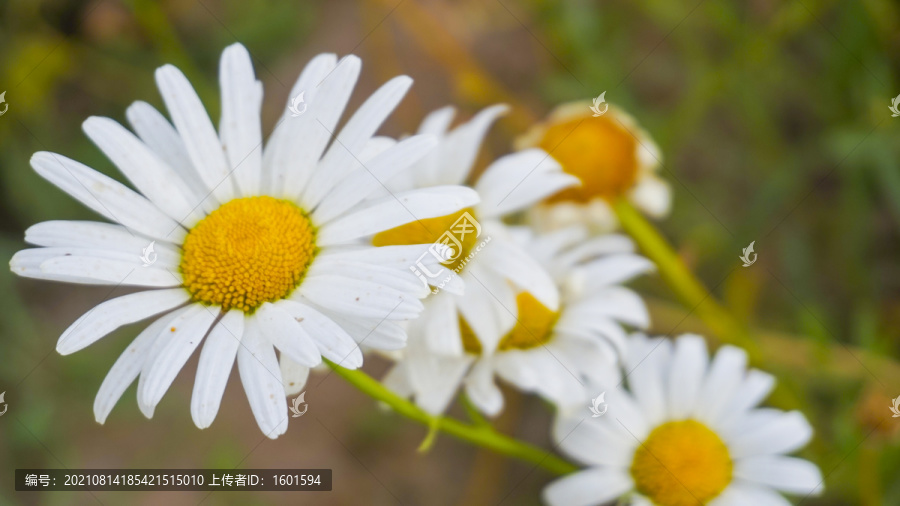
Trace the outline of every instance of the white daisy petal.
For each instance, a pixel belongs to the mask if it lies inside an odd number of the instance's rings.
[[[440,357],[429,353],[416,343],[410,343],[409,351],[411,359],[408,363],[408,370],[411,384],[416,396],[416,403],[427,412],[434,414],[441,414],[452,401],[471,362],[471,358],[467,356],[459,357]]]
[[[791,502],[770,488],[756,485],[737,480],[733,482],[718,496],[709,503],[709,506],[790,506]]]
[[[499,413],[503,407],[503,396],[493,377],[493,368],[488,360],[480,360],[475,363],[465,381],[466,394],[473,404],[478,407],[481,411],[489,416],[493,416]]]
[[[727,405],[718,418],[717,425],[725,430],[740,422],[748,410],[756,406],[764,400],[775,386],[775,380],[772,375],[758,370],[750,370],[734,395],[727,403]]]
[[[222,102],[222,109],[219,128],[221,143],[227,157],[232,176],[242,196],[258,195],[260,186],[263,144],[261,126],[262,87],[260,82],[256,80],[250,55],[246,48],[240,44],[232,44],[222,53],[219,70]]]
[[[650,323],[649,312],[642,298],[635,292],[626,288],[618,286],[611,286],[591,295],[581,303],[593,309],[594,313],[609,317],[636,328],[646,328]]]
[[[400,270],[405,274],[413,272],[418,283],[422,283],[422,277],[425,277],[425,283],[436,287],[440,286],[441,290],[460,295],[464,294],[464,283],[456,273],[442,266],[439,259],[428,251],[428,245],[394,245],[392,246],[365,247],[348,250],[344,249],[333,252],[324,252],[317,257],[319,262],[330,262],[334,260],[340,261],[345,260],[358,263],[363,262]],[[415,274],[416,269],[419,273]]]
[[[475,161],[483,140],[492,124],[509,109],[507,105],[496,105],[486,108],[479,112],[470,120],[447,134],[441,148],[440,156],[445,157],[441,164],[441,173],[437,175],[439,179],[430,184],[462,184],[468,176]]]
[[[582,463],[593,466],[607,466],[625,469],[630,466],[637,443],[631,438],[623,438],[620,431],[612,430],[610,419],[585,417],[557,417],[553,426],[553,435],[557,442],[561,451]],[[605,451],[596,451],[602,447]]]
[[[459,325],[459,315],[454,296],[448,293],[440,293],[428,298],[424,303],[428,308],[428,318],[423,318],[420,324],[424,326],[423,332],[430,350],[435,353],[443,355],[458,356],[463,353],[463,347]]]
[[[309,367],[313,367],[321,363],[321,355],[313,339],[310,335],[294,316],[286,311],[286,307],[281,300],[278,304],[266,302],[257,310],[256,319],[260,333],[278,348],[281,353],[285,354],[298,363]]]
[[[201,429],[209,427],[216,417],[241,341],[244,325],[244,313],[239,310],[231,310],[213,327],[207,338],[200,355],[191,401],[191,416],[196,426]]]
[[[347,332],[331,319],[307,305],[291,300],[284,300],[277,303],[278,307],[282,309],[295,319],[312,338],[322,356],[342,367],[350,369],[357,369],[363,364],[363,356],[359,346]]]
[[[655,266],[651,261],[638,255],[622,254],[611,258],[604,262],[595,262],[579,268],[574,271],[576,275],[585,279],[589,279],[593,286],[602,286],[623,283],[637,276],[654,270]]]
[[[189,301],[190,297],[186,291],[180,288],[175,289],[146,291],[131,294],[112,299],[98,305],[75,321],[60,337],[56,349],[61,355],[67,355],[83,349],[121,326],[139,321],[172,309]]]
[[[442,186],[404,192],[374,201],[364,208],[354,211],[323,226],[317,238],[317,243],[323,246],[331,246],[351,241],[418,220],[445,216],[465,208],[470,207],[478,202],[477,192],[468,188],[456,186]]]
[[[564,264],[574,264],[587,261],[603,255],[610,255],[626,253],[633,253],[635,249],[635,245],[629,237],[621,235],[610,234],[599,237],[594,237],[588,240],[576,244],[570,249],[566,251],[560,252],[560,262]],[[574,231],[583,230],[579,227],[574,227]]]
[[[96,250],[110,250],[140,256],[152,241],[158,260],[169,266],[178,266],[181,260],[181,253],[178,247],[161,241],[158,242],[144,236],[138,235],[119,225],[87,221],[49,221],[39,223],[28,228],[25,233],[25,241],[34,245],[52,248],[74,248]]]
[[[591,468],[572,473],[554,481],[543,490],[543,499],[549,506],[588,506],[601,504],[611,501],[632,489],[634,485],[630,476],[623,470]]]
[[[40,264],[40,274],[45,275],[50,279],[58,279],[65,276],[67,281],[74,283],[132,286],[161,287],[172,287],[181,285],[181,278],[170,269],[158,268],[154,265],[143,267],[139,259],[132,260],[129,256],[113,260],[113,259],[72,254],[68,256],[61,256],[48,259]],[[29,250],[24,250],[16,254],[23,253]]]
[[[669,370],[668,387],[669,415],[674,419],[686,418],[695,408],[701,385],[706,372],[708,357],[705,341],[699,336],[687,335],[679,338],[675,343],[671,369]]]
[[[90,117],[82,125],[84,131],[89,137],[134,185],[137,189],[167,215],[188,227],[202,219],[203,215],[198,208],[199,202],[191,202],[188,197],[191,193],[175,171],[164,162],[148,147],[120,124],[109,118],[97,117]]]
[[[297,142],[297,139],[306,139],[314,124],[314,119],[307,116],[309,104],[305,102],[307,109],[301,117],[294,117],[287,106],[282,116],[275,128],[263,151],[261,191],[268,195],[275,191],[288,195],[284,183],[290,178],[292,186],[290,194],[297,193],[306,183],[310,175],[316,167],[316,161],[322,153],[309,150],[312,146]],[[303,98],[307,101],[313,102],[320,89],[319,85],[326,76],[333,72],[338,61],[334,54],[320,54],[313,58],[305,67],[292,89],[288,100]],[[299,153],[304,158],[298,158]]]
[[[496,217],[522,210],[539,202],[565,188],[580,184],[580,179],[563,172],[559,163],[541,149],[531,149],[501,157],[491,165],[479,179],[475,186],[483,200],[478,209],[480,215],[487,217]]]
[[[369,281],[389,287],[399,291],[409,293],[424,298],[428,293],[427,287],[409,270],[372,264],[367,262],[359,262],[340,259],[333,256],[329,257],[323,255],[310,267],[307,276],[330,275],[347,276],[350,272],[354,278]]]
[[[671,189],[668,183],[654,175],[648,174],[633,188],[629,194],[629,199],[640,209],[652,217],[656,218],[660,218],[664,217],[668,214],[671,207]]]
[[[650,424],[659,424],[668,412],[668,403],[666,390],[667,380],[667,369],[671,355],[671,342],[667,340],[657,340],[646,343],[650,346],[629,346],[629,351],[625,368],[625,372],[630,388],[645,414]]]
[[[181,71],[172,65],[165,65],[156,70],[156,82],[174,124],[184,143],[187,152],[201,179],[210,190],[219,202],[226,202],[235,196],[235,189],[230,177],[229,166],[217,133],[203,105],[195,91]]]
[[[320,168],[312,177],[302,199],[305,204],[314,207],[323,202],[323,198],[341,181],[352,174],[354,179],[362,175],[353,173],[358,171],[362,160],[361,156],[369,141],[384,121],[397,106],[412,84],[412,79],[406,76],[398,76],[389,81],[370,96],[348,121],[322,159]],[[377,179],[381,181],[388,179],[392,173],[387,172],[382,174],[375,172],[375,167],[369,167],[370,171],[376,174]],[[424,152],[396,169],[400,170],[424,155]]]
[[[418,131],[419,134],[443,135],[447,132],[455,114],[455,109],[451,106],[445,106],[428,114],[423,120]]]
[[[414,395],[414,391],[410,381],[408,372],[405,363],[398,363],[388,371],[388,372],[381,380],[382,384],[387,388],[401,397],[407,398]]]
[[[301,295],[328,309],[345,315],[369,318],[383,318],[396,320],[416,318],[423,308],[419,300],[405,293],[377,283],[335,275],[322,275],[320,276],[311,276],[304,280],[297,291]]]
[[[242,384],[252,411],[259,427],[268,438],[275,439],[286,432],[288,424],[287,402],[279,365],[273,345],[264,338],[257,327],[256,318],[249,318],[245,323],[244,333],[238,352],[238,367]]]
[[[768,422],[752,426],[746,431],[736,435],[734,440],[729,443],[729,452],[733,458],[739,459],[750,456],[768,454],[784,454],[792,452],[805,446],[812,438],[813,430],[803,414],[797,411],[779,413],[777,418]]]
[[[822,491],[823,478],[820,471],[815,465],[808,461],[798,458],[782,456],[756,456],[740,459],[735,462],[734,475],[739,478],[776,489],[787,493],[816,495]]]
[[[139,381],[138,392],[139,402],[151,409],[157,405],[181,369],[213,325],[217,314],[204,306],[197,304],[190,306],[187,310],[169,321],[168,326],[162,330],[154,346],[158,350],[152,363],[145,366]]]
[[[394,322],[368,318],[349,318],[318,308],[324,313],[348,332],[355,341],[362,346],[385,351],[399,350],[405,347],[407,343],[406,329]]]
[[[109,219],[145,235],[158,239],[174,242],[180,242],[186,233],[178,222],[166,215],[148,200],[120,183],[62,155],[46,152],[38,152],[31,157],[31,165],[37,173],[94,211]]]
[[[484,262],[519,289],[531,294],[549,309],[554,310],[559,309],[559,292],[554,281],[542,266],[535,259],[513,242],[498,240],[492,242],[484,248],[480,254],[484,256]]]
[[[412,136],[398,143],[395,147],[384,152],[368,162],[363,170],[359,170],[332,189],[326,198],[320,199],[321,203],[312,214],[317,223],[326,223],[348,210],[363,200],[375,189],[382,185],[398,172],[405,169],[433,148],[437,143],[436,138],[425,136]],[[324,169],[317,173],[325,173]]]
[[[743,379],[747,362],[747,355],[745,351],[733,346],[723,346],[717,352],[710,365],[709,371],[702,387],[697,406],[695,416],[699,419],[715,426],[729,405],[729,401],[733,398]]]
[[[286,355],[282,354],[279,358],[280,368],[282,379],[284,385],[285,395],[289,397],[299,394],[304,388],[308,379],[310,368],[299,364],[291,359]]]
[[[581,340],[594,343],[604,338],[613,348],[614,353],[618,356],[624,356],[626,352],[626,335],[624,330],[617,324],[602,314],[595,314],[588,317],[578,317],[568,312],[560,318],[555,327],[555,331],[572,337]]]
[[[96,421],[103,424],[111,411],[123,394],[139,375],[158,336],[168,322],[165,318],[160,318],[143,330],[125,350],[108,372],[97,393],[93,407]]]
[[[310,189],[312,179],[320,171],[321,165],[313,172],[295,171],[295,166],[315,165],[320,159],[328,143],[335,136],[337,123],[347,103],[360,73],[361,63],[357,57],[350,55],[341,59],[337,66],[318,83],[313,83],[317,91],[308,95],[308,109],[302,116],[286,118],[285,124],[289,125],[286,135],[277,139],[279,149],[287,149],[287,166],[275,165],[273,169],[272,192],[282,192],[285,197],[298,199],[303,205],[309,206],[310,201],[301,195]]]
[[[175,129],[163,115],[148,103],[141,101],[136,101],[125,111],[128,121],[140,139],[165,163],[174,170],[184,183],[190,201],[195,203],[202,202],[201,206],[204,211],[210,212],[218,206],[218,202],[213,197],[195,169],[180,137]]]

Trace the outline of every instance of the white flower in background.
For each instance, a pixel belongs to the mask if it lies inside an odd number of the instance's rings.
[[[560,292],[560,304],[551,309],[526,290],[519,291],[515,298],[516,322],[498,341],[483,342],[465,317],[461,321],[460,339],[465,351],[461,356],[438,355],[424,347],[421,333],[425,330],[412,321],[409,344],[404,357],[389,374],[384,383],[400,393],[414,397],[417,404],[436,414],[444,410],[461,384],[465,384],[467,395],[480,410],[489,415],[495,415],[502,408],[502,396],[494,381],[495,375],[523,391],[534,392],[551,402],[566,408],[582,401],[586,396],[585,384],[614,384],[618,381],[619,361],[625,352],[626,333],[622,325],[644,328],[649,324],[648,312],[641,297],[621,284],[638,275],[653,269],[651,261],[632,253],[634,245],[625,236],[608,236],[589,239],[583,228],[572,228],[533,238],[527,230],[515,230],[520,242],[551,275]],[[507,311],[493,304],[491,310],[498,313]],[[426,313],[433,300],[425,301]]]
[[[699,504],[714,506],[787,506],[791,503],[778,492],[804,496],[822,492],[822,474],[812,462],[786,455],[803,447],[812,437],[812,428],[801,413],[758,407],[774,386],[774,377],[757,370],[746,370],[747,354],[741,349],[724,345],[710,362],[703,338],[687,334],[673,341],[634,336],[630,339],[626,364],[628,390],[618,389],[607,392],[608,411],[604,417],[592,418],[583,412],[567,412],[558,417],[554,427],[554,437],[563,452],[589,467],[552,482],[544,491],[545,502],[553,506],[601,505],[626,495],[635,506],[691,506]]]
[[[516,141],[517,150],[540,146],[562,165],[566,172],[579,178],[581,185],[563,190],[532,209],[529,216],[535,226],[542,230],[551,230],[578,223],[588,224],[594,231],[607,232],[617,228],[617,220],[610,204],[614,199],[625,198],[651,217],[659,218],[668,214],[671,202],[670,186],[656,174],[661,156],[658,148],[649,136],[627,113],[611,105],[605,114],[595,117],[591,112],[591,100],[566,103],[557,107],[544,122],[536,125]]]
[[[535,149],[501,157],[492,163],[473,185],[481,202],[466,209],[433,219],[422,219],[375,235],[372,241],[376,246],[433,244],[466,213],[480,226],[480,234],[466,234],[456,259],[448,265],[437,266],[438,275],[428,281],[435,287],[446,281],[439,294],[429,297],[428,307],[411,331],[421,333],[429,348],[437,353],[459,356],[464,352],[458,321],[463,317],[482,341],[494,344],[515,322],[514,313],[507,310],[498,313],[495,308],[515,309],[515,290],[528,290],[545,306],[555,309],[558,305],[558,294],[551,278],[534,258],[511,238],[501,218],[532,205],[543,198],[577,182],[575,178],[563,173],[558,165],[541,150]],[[449,131],[455,111],[449,107],[434,111],[422,123],[418,134],[438,136],[439,145],[418,162],[389,181],[386,186],[395,193],[440,185],[464,184],[470,177],[479,149],[489,127],[506,108],[494,105],[482,111],[465,123]]]
[[[62,155],[44,152],[33,155],[32,165],[39,174],[114,223],[45,221],[28,229],[25,240],[42,248],[19,251],[10,262],[12,271],[26,277],[87,284],[134,286],[148,289],[103,302],[76,321],[60,337],[56,350],[65,355],[82,349],[123,325],[155,317],[118,359],[101,386],[94,405],[96,420],[103,423],[122,394],[138,376],[138,405],[148,418],[196,347],[203,343],[190,409],[196,426],[204,429],[214,421],[235,358],[253,414],[263,432],[273,439],[287,430],[287,394],[299,393],[310,368],[326,358],[351,369],[362,365],[359,339],[372,348],[397,349],[405,344],[405,331],[395,322],[417,317],[427,292],[406,267],[415,252],[410,247],[372,248],[359,239],[414,220],[442,216],[476,204],[479,197],[469,188],[444,186],[365,201],[373,188],[361,174],[386,178],[410,165],[435,146],[433,137],[417,135],[368,157],[373,134],[405,94],[412,81],[403,75],[385,84],[360,107],[328,146],[360,72],[359,58],[319,54],[304,68],[290,97],[305,89],[306,114],[280,122],[263,150],[260,121],[262,86],[255,78],[249,53],[241,44],[225,49],[220,66],[222,113],[218,133],[184,74],[170,64],[157,69],[156,81],[175,127],[147,103],[137,102],[126,112],[137,136],[109,118],[89,117],[84,130],[139,192]],[[152,240],[158,257],[152,266],[142,267],[140,251]]]

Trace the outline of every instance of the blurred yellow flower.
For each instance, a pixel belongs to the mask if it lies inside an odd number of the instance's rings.
[[[562,190],[531,211],[530,218],[539,229],[550,230],[582,222],[600,231],[608,231],[616,228],[616,220],[609,203],[618,198],[626,198],[648,215],[659,218],[669,213],[671,198],[669,185],[656,175],[661,156],[657,147],[647,133],[628,114],[613,106],[599,116],[592,112],[590,100],[564,103],[555,109],[544,122],[537,124],[515,142],[517,150],[540,146],[562,165],[564,171],[579,178],[581,186]]]

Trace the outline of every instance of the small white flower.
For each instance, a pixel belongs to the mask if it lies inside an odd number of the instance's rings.
[[[651,261],[632,253],[634,245],[625,236],[607,236],[587,240],[584,228],[573,228],[534,238],[524,229],[514,230],[518,240],[551,275],[561,295],[558,307],[550,308],[525,289],[515,294],[513,322],[493,341],[484,341],[466,316],[459,336],[466,352],[459,356],[440,355],[429,351],[420,341],[426,330],[412,321],[407,355],[384,381],[397,391],[414,397],[417,404],[432,412],[438,413],[444,410],[461,384],[465,385],[467,395],[480,410],[489,415],[497,414],[502,406],[502,395],[493,380],[496,376],[524,391],[533,392],[560,406],[570,406],[585,399],[587,384],[613,382],[618,376],[618,362],[625,352],[626,334],[622,324],[643,328],[650,322],[643,300],[634,292],[620,285],[638,275],[653,269]],[[483,318],[496,320],[508,316],[508,309],[491,304],[486,307]],[[434,300],[425,301],[426,314]]]
[[[802,413],[756,407],[774,386],[774,379],[766,373],[746,369],[747,355],[742,349],[724,345],[710,362],[703,338],[685,335],[674,342],[637,336],[630,338],[626,363],[628,390],[619,389],[607,391],[608,412],[604,417],[590,418],[581,411],[563,411],[554,424],[554,437],[562,451],[589,467],[552,482],[544,491],[544,500],[552,506],[577,506],[600,505],[626,496],[632,505],[676,506],[701,504],[713,506],[784,506],[790,504],[778,492],[804,496],[822,492],[822,476],[818,468],[808,461],[786,455],[805,446],[814,432]]]
[[[660,151],[647,132],[642,129],[632,117],[619,108],[611,105],[603,115],[592,114],[591,101],[577,101],[563,104],[554,109],[544,122],[537,124],[515,142],[518,149],[537,147],[547,150],[562,166],[564,171],[577,177],[581,184],[558,193],[531,209],[528,217],[539,230],[552,230],[576,224],[586,224],[597,232],[608,232],[617,228],[618,222],[610,204],[616,199],[625,198],[651,217],[659,218],[668,214],[671,202],[671,191],[668,183],[657,175],[661,158]]]
[[[255,78],[249,53],[238,43],[224,50],[220,66],[222,112],[218,132],[186,77],[170,64],[157,69],[156,81],[175,126],[146,102],[136,102],[126,112],[137,136],[109,118],[90,117],[83,125],[87,134],[135,186],[138,192],[63,155],[44,152],[33,155],[32,165],[39,174],[109,220],[119,224],[56,221],[37,224],[26,231],[26,242],[43,247],[19,251],[10,262],[12,271],[21,276],[74,283],[140,287],[149,289],[103,302],[77,320],[60,337],[56,350],[65,355],[81,350],[121,326],[146,319],[155,319],[118,358],[101,386],[94,405],[95,418],[102,424],[122,394],[138,377],[138,402],[148,418],[188,359],[203,341],[190,410],[196,426],[206,428],[214,421],[234,360],[260,430],[272,439],[287,431],[287,395],[301,390],[309,369],[326,358],[348,368],[359,368],[363,359],[358,340],[375,349],[398,349],[405,344],[405,333],[397,323],[418,316],[427,291],[404,265],[419,247],[372,248],[362,238],[415,220],[442,216],[476,204],[479,196],[471,189],[453,186],[422,189],[369,201],[373,178],[386,179],[419,159],[436,144],[432,136],[412,136],[372,155],[373,135],[412,84],[405,75],[391,80],[373,94],[333,137],[362,65],[356,56],[317,55],[303,70],[290,96],[305,90],[306,114],[281,121],[263,149],[260,119],[263,86]],[[154,241],[156,261],[145,267],[135,253]]]

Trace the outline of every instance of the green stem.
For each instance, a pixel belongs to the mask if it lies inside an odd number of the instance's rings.
[[[619,199],[613,206],[622,227],[635,241],[643,253],[656,264],[659,274],[680,299],[683,305],[697,315],[720,341],[743,348],[748,354],[749,362],[755,366],[762,367],[766,365],[761,347],[751,336],[746,325],[737,320],[706,288],[703,284],[682,261],[672,247],[650,222],[625,200]],[[771,405],[785,409],[794,409],[806,407],[807,402],[793,391],[783,381],[779,383],[768,399]]]
[[[532,463],[554,474],[561,475],[576,471],[578,467],[540,448],[499,433],[489,426],[467,424],[451,418],[432,415],[422,410],[409,401],[395,394],[380,383],[360,370],[349,370],[336,365],[326,360],[327,365],[337,374],[364,393],[375,399],[388,405],[399,414],[430,427],[435,427],[439,430],[470,443],[490,449],[502,454]]]
[[[758,363],[761,355],[758,345],[752,340],[746,327],[730,314],[705,287],[702,283],[685,265],[664,237],[633,207],[622,198],[613,205],[623,229],[633,238],[643,253],[656,264],[660,275],[687,308],[694,311],[721,341],[745,348],[753,363]]]

